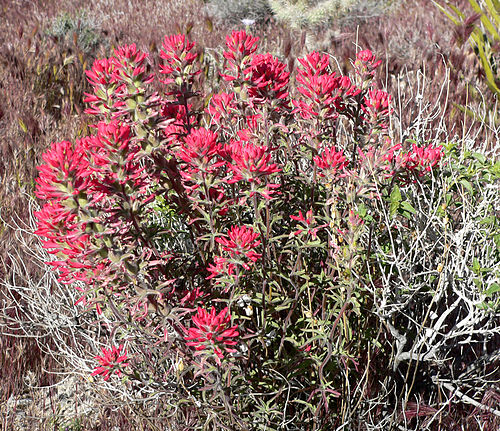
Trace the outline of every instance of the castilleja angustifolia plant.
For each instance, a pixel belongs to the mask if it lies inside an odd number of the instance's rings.
[[[240,30],[227,36],[219,73],[224,89],[218,94],[204,94],[199,83],[202,68],[199,48],[183,35],[165,37],[160,53],[160,70],[153,70],[148,54],[131,45],[118,48],[112,57],[96,61],[86,75],[94,90],[85,98],[95,122],[91,135],[73,142],[54,143],[44,156],[35,193],[45,204],[37,214],[40,237],[61,282],[82,292],[77,305],[115,322],[113,332],[120,335],[120,348],[105,349],[93,374],[111,380],[123,378],[131,391],[145,384],[153,391],[168,391],[170,399],[183,399],[183,411],[217,411],[217,422],[236,429],[251,429],[259,423],[279,424],[291,417],[308,429],[329,428],[337,419],[347,374],[356,375],[364,341],[359,338],[369,318],[363,284],[378,277],[366,270],[371,255],[369,237],[378,230],[377,208],[384,204],[394,209],[406,186],[424,180],[441,160],[441,149],[393,141],[390,132],[391,96],[378,87],[374,78],[379,62],[371,51],[359,52],[350,75],[336,72],[328,55],[314,52],[299,60],[293,75],[280,59],[268,53],[258,53],[258,39]],[[164,86],[161,93],[152,90],[154,84]]]

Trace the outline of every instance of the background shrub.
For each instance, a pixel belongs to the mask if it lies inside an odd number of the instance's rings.
[[[332,19],[344,14],[353,3],[351,0],[300,0],[296,1],[280,0],[269,0],[269,4],[274,14],[278,20],[284,22],[294,28],[312,28],[322,26],[332,21]]]
[[[50,27],[47,31],[47,35],[57,38],[58,42],[69,46],[74,45],[85,53],[93,52],[105,41],[101,33],[97,17],[92,15],[87,10],[82,9],[73,16],[68,13],[64,13],[54,18]]]
[[[231,25],[242,25],[246,20],[253,21],[258,24],[262,24],[270,19],[272,15],[272,12],[267,0],[259,0],[255,1],[247,0],[240,1],[228,0],[211,0],[207,2],[207,12],[211,15],[219,22],[225,22]]]

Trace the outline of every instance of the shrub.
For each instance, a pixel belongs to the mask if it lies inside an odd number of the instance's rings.
[[[93,89],[87,96],[88,112],[96,117],[93,134],[73,142],[55,142],[43,158],[36,194],[45,204],[37,214],[39,234],[61,281],[81,292],[77,302],[96,315],[109,339],[93,374],[102,376],[130,398],[165,398],[164,420],[191,424],[193,429],[328,429],[344,423],[401,422],[400,413],[411,420],[411,388],[389,413],[372,413],[374,404],[387,402],[402,389],[387,373],[388,384],[367,378],[376,362],[383,367],[424,360],[406,340],[424,335],[428,317],[443,330],[444,321],[433,317],[460,292],[460,284],[444,284],[443,271],[449,249],[447,220],[443,233],[433,231],[442,197],[455,212],[457,194],[472,188],[470,172],[454,177],[457,167],[441,168],[445,153],[441,144],[413,141],[395,142],[391,129],[392,98],[372,80],[380,63],[368,49],[357,54],[351,76],[333,73],[329,55],[312,52],[301,59],[292,80],[285,64],[270,54],[257,54],[258,40],[241,30],[228,35],[220,71],[225,90],[211,96],[204,110],[194,110],[200,72],[196,47],[183,34],[164,37],[159,72],[150,69],[148,55],[132,45],[119,47],[111,58],[97,60],[86,74]],[[496,301],[494,262],[498,223],[488,199],[476,219],[490,217],[482,232],[490,250],[474,264],[473,270],[490,274],[479,285],[467,286],[466,303],[476,305],[473,326],[488,319]],[[476,156],[482,164],[478,174],[489,185],[499,168]],[[445,168],[446,188],[443,195],[436,172]],[[156,79],[165,85],[162,95],[150,90]],[[459,214],[451,213],[455,226],[466,226]],[[485,341],[495,329],[493,324],[484,330]],[[391,343],[398,348],[391,357]],[[477,298],[490,300],[481,306]],[[458,330],[457,339],[467,336]],[[427,346],[424,338],[417,347]]]
[[[50,27],[47,31],[48,35],[58,39],[59,42],[67,46],[75,46],[85,53],[92,53],[105,41],[101,33],[98,21],[95,16],[83,8],[74,14],[63,13],[54,18]]]
[[[244,0],[240,1],[230,0],[211,0],[207,2],[207,10],[213,17],[222,22],[232,24],[241,25],[242,21],[245,20],[253,21],[259,24],[263,23],[271,17],[272,13],[267,0]]]
[[[301,28],[305,27],[312,28],[326,24],[333,19],[346,12],[355,0],[300,0],[296,1],[280,0],[269,0],[269,4],[274,14],[278,20],[287,23],[293,28]]]

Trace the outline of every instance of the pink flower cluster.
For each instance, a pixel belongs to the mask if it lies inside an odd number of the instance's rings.
[[[50,263],[61,270],[60,279],[64,282],[70,282],[72,272],[80,272],[90,268],[85,259],[81,259],[88,254],[90,236],[86,232],[86,224],[79,219],[76,209],[80,201],[85,200],[86,192],[91,183],[89,162],[84,155],[85,141],[79,140],[74,145],[67,141],[53,144],[49,151],[43,155],[44,164],[38,167],[39,173],[36,183],[35,195],[46,202],[42,209],[34,214],[38,220],[38,228],[35,233],[43,237],[43,247],[57,258]]]
[[[250,83],[248,91],[251,102],[257,104],[267,103],[278,107],[286,106],[286,100],[289,94],[287,88],[290,74],[286,70],[286,65],[270,54],[258,54],[253,57],[249,67],[245,71],[247,78]]]
[[[235,98],[233,93],[219,93],[212,96],[209,104],[206,111],[210,116],[211,121],[218,126],[224,128],[226,123],[231,124],[232,120],[237,112],[237,108],[235,102]]]
[[[96,356],[95,359],[99,362],[100,366],[95,368],[91,375],[94,376],[98,375],[102,375],[105,381],[109,380],[109,379],[114,372],[121,377],[123,368],[129,366],[129,362],[125,362],[127,359],[127,351],[125,350],[123,344],[117,347],[113,346],[111,350],[105,349],[107,348],[102,348],[102,356]]]
[[[215,355],[214,359],[218,365],[221,365],[221,361],[224,357],[224,352],[237,352],[233,347],[238,343],[233,339],[239,336],[238,325],[230,326],[231,318],[228,307],[226,307],[217,314],[213,306],[209,312],[202,308],[198,307],[197,313],[192,319],[193,326],[188,329],[185,337],[188,346],[194,347],[196,351],[195,355],[199,355],[203,353],[211,352]]]
[[[229,252],[230,256],[233,257],[243,255],[251,261],[256,262],[262,255],[253,250],[260,245],[259,234],[253,231],[252,227],[242,226],[240,227],[236,226],[232,226],[228,233],[228,238],[217,238],[216,241],[222,245],[223,250]]]
[[[426,172],[430,172],[433,167],[437,165],[443,156],[443,150],[442,146],[435,147],[431,145],[427,146],[419,146],[415,144],[412,144],[411,150],[408,152],[401,155],[402,162],[402,166],[408,170],[416,172],[419,176],[423,176]]]
[[[220,147],[217,143],[217,134],[209,130],[202,128],[197,129],[193,129],[189,135],[185,138],[183,143],[177,152],[177,157],[187,163],[188,171],[181,172],[184,178],[191,179],[194,172],[212,172],[218,167],[224,163],[220,160],[213,162],[218,156]]]
[[[177,34],[179,35],[165,36],[160,53],[160,57],[165,60],[165,64],[160,65],[160,73],[167,76],[161,82],[168,84],[176,83],[176,80],[180,80],[180,84],[192,83],[194,78],[201,73],[201,69],[193,69],[195,61],[198,55],[194,50],[195,44],[187,40],[185,35]]]
[[[154,74],[147,74],[146,62],[148,55],[137,49],[135,44],[130,45],[125,45],[116,49],[113,57],[106,59],[96,60],[90,70],[85,72],[89,82],[93,88],[93,93],[86,93],[85,102],[91,105],[85,112],[94,115],[102,115],[109,119],[111,115],[114,118],[122,117],[131,111],[131,108],[126,105],[126,100],[132,94],[140,94],[144,92],[144,86],[152,82],[154,78]]]
[[[413,143],[407,151],[403,150],[403,145],[399,144],[393,145],[390,139],[387,136],[384,143],[376,147],[368,147],[363,150],[358,149],[359,156],[365,166],[369,168],[371,172],[378,172],[385,178],[391,178],[395,176],[399,178],[403,185],[411,183],[413,180],[408,180],[408,174],[412,172],[421,177],[432,170],[440,161],[443,156],[443,150],[442,146],[435,147],[431,145],[427,146],[419,146]]]
[[[249,141],[239,140],[241,141],[232,141],[229,147],[230,160],[229,167],[233,174],[230,183],[237,182],[242,180],[258,183],[260,178],[282,171],[277,164],[271,162],[271,154],[268,147],[264,146],[259,146]]]
[[[380,60],[377,60],[373,53],[369,50],[363,50],[356,55],[356,59],[354,63],[354,69],[355,73],[359,79],[362,87],[364,90],[368,87],[370,82],[375,75],[376,69],[380,66],[381,62]]]
[[[366,116],[366,121],[370,123],[374,129],[387,129],[389,122],[389,115],[393,112],[390,108],[391,96],[385,91],[376,89],[368,90],[368,93],[364,100],[365,104],[361,107]]]
[[[347,165],[348,163],[346,159],[343,154],[343,150],[338,151],[337,152],[335,148],[331,147],[330,148],[326,148],[317,156],[313,158],[315,164],[323,171],[327,171],[329,175],[329,178],[335,179],[335,177],[338,171],[342,171]],[[326,176],[326,172],[320,172],[319,175],[322,176]]]
[[[256,54],[258,39],[249,35],[244,31],[233,31],[231,35],[226,37],[226,45],[228,50],[223,53],[224,57],[227,61],[226,69],[221,75],[224,80],[232,84],[233,88],[245,85],[247,89],[250,106],[266,105],[276,109],[281,109],[287,106],[289,75],[286,65],[270,54]]]
[[[307,119],[318,117],[324,120],[329,119],[335,119],[345,108],[345,103],[346,99],[354,97],[362,91],[357,89],[348,76],[337,76],[335,72],[330,72],[329,57],[325,54],[321,55],[317,52],[313,52],[302,59],[298,60],[301,66],[297,70],[297,82],[301,84],[297,89],[306,100],[294,100],[295,111],[300,113],[303,118]]]
[[[149,170],[143,159],[141,142],[135,135],[133,104],[129,102],[144,95],[146,85],[153,78],[146,73],[146,54],[136,49],[135,44],[118,48],[113,58],[96,61],[87,75],[94,88],[94,94],[88,94],[87,100],[91,105],[90,113],[98,116],[102,120],[91,126],[96,133],[73,143],[66,141],[56,143],[44,154],[35,194],[46,203],[36,215],[38,219],[38,234],[44,238],[43,245],[56,259],[50,263],[58,269],[60,281],[67,283],[82,280],[83,284],[76,287],[85,294],[94,286],[102,287],[114,285],[115,290],[127,289],[128,282],[120,275],[127,264],[125,259],[117,259],[114,248],[121,244],[118,256],[128,255],[130,260],[137,257],[132,253],[124,253],[124,248],[138,251],[137,227],[134,212],[148,204],[155,196],[153,192],[158,176]],[[150,268],[152,275],[156,270],[153,264]],[[87,300],[84,294],[78,302]]]
[[[210,265],[207,269],[211,274],[208,279],[220,276],[233,275],[237,266],[241,266],[246,270],[250,270],[250,265],[254,263],[263,256],[254,250],[262,243],[259,239],[259,234],[250,227],[246,226],[232,226],[228,232],[226,237],[218,238],[215,241],[222,246],[222,250],[227,253],[227,257],[217,256],[214,259],[214,264]]]
[[[227,62],[225,73],[220,73],[224,80],[228,81],[239,80],[243,79],[243,74],[250,64],[252,55],[255,53],[258,47],[258,37],[253,37],[244,31],[233,31],[230,35],[226,36],[226,45],[228,50],[224,51],[223,55]]]

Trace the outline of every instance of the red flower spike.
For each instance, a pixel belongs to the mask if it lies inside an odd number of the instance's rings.
[[[401,158],[399,154],[402,147],[401,144],[393,145],[392,141],[389,137],[385,136],[382,145],[368,146],[362,149],[358,148],[358,153],[359,159],[362,163],[362,165],[369,167],[370,171],[377,171],[386,179],[393,177],[396,172],[401,166]]]
[[[232,31],[231,35],[226,36],[226,45],[229,51],[224,51],[223,55],[226,59],[234,61],[254,54],[258,47],[259,38],[246,33],[243,29],[240,31]]]
[[[232,115],[234,110],[236,110],[236,106],[233,100],[234,98],[234,93],[220,93],[212,96],[206,111],[210,116],[214,124],[221,126],[222,124],[222,120],[228,119]]]
[[[259,234],[253,231],[252,227],[242,226],[240,227],[232,226],[228,233],[229,239],[225,238],[217,238],[216,241],[223,246],[223,250],[228,252],[232,257],[236,255],[240,256],[243,255],[255,263],[262,255],[253,250],[260,245]]]
[[[391,96],[383,90],[374,89],[369,91],[367,96],[365,98],[365,103],[362,107],[363,111],[367,116],[366,120],[375,128],[384,129],[388,128],[388,118],[392,111],[389,107],[391,100]]]
[[[184,307],[186,303],[192,304],[194,303],[204,296],[205,296],[205,292],[204,292],[198,287],[197,287],[192,290],[189,290],[185,292],[181,296],[180,300],[180,304]]]
[[[363,224],[364,222],[359,216],[359,215],[352,210],[349,210],[349,218],[348,216],[349,224],[354,228],[359,226]]]
[[[402,166],[409,170],[416,171],[419,176],[423,176],[427,170],[427,172],[431,171],[434,166],[436,166],[443,156],[443,147],[441,146],[433,147],[432,145],[419,147],[415,144],[412,144],[412,150],[409,152],[401,156],[402,160]]]
[[[290,218],[293,220],[297,221],[306,222],[306,220],[303,215],[302,211],[299,210],[299,214],[298,216],[290,215]]]
[[[192,64],[197,57],[197,53],[190,51],[195,47],[195,42],[189,42],[183,34],[176,34],[178,35],[165,36],[160,53],[160,57],[166,60],[169,65],[173,65],[178,62],[184,62],[187,64]]]
[[[302,68],[299,67],[297,71],[298,72],[297,79],[298,82],[306,86],[307,86],[313,76],[318,76],[328,74],[327,68],[329,67],[329,57],[325,54],[321,54],[317,52],[312,52],[302,59],[298,59],[298,61],[302,66]]]
[[[227,276],[232,276],[235,272],[236,265],[234,263],[230,263],[227,258],[222,257],[218,256],[214,256],[214,264],[209,265],[208,269],[206,270],[212,274],[206,278],[208,280],[216,277],[220,275]]]
[[[177,102],[166,102],[161,109],[161,113],[163,120],[160,126],[166,138],[166,144],[178,144],[180,138],[186,136],[189,129],[195,125],[195,117],[188,114],[192,107],[191,103],[187,105],[187,112],[185,106],[180,104]]]
[[[176,77],[183,77],[190,81],[202,71],[200,70],[192,71],[192,67],[197,57],[197,53],[193,51],[195,43],[189,41],[184,34],[177,34],[177,35],[165,36],[160,53],[160,57],[165,60],[165,64],[160,66],[160,73],[168,76],[161,82],[168,84],[174,83]]]
[[[224,51],[223,55],[227,62],[225,73],[221,75],[224,80],[231,81],[242,78],[242,71],[244,70],[250,65],[252,56],[257,49],[259,37],[253,37],[242,30],[243,31],[233,31],[230,35],[226,36],[226,45],[229,51]]]
[[[127,184],[140,193],[144,199],[148,198],[147,192],[155,180],[146,172],[146,168],[137,162],[137,154],[140,149],[132,140],[130,127],[126,124],[113,121],[109,123],[101,122],[96,126],[98,134],[86,139],[86,149],[92,162],[95,176],[92,181],[92,193],[101,194],[102,199],[111,194],[116,193],[116,186]],[[93,196],[95,203],[98,199],[97,195]]]
[[[129,83],[140,82],[140,85],[151,83],[154,79],[154,75],[144,76],[146,70],[145,61],[149,54],[137,49],[135,44],[130,45],[124,45],[115,49],[115,57],[111,59],[115,65],[114,76],[117,81],[125,81]]]
[[[114,77],[113,73],[115,69],[115,65],[112,59],[108,59],[104,58],[95,60],[90,70],[85,71],[87,78],[88,82],[95,88],[101,86],[108,86],[112,83],[114,83]]]
[[[74,196],[87,189],[90,181],[89,177],[90,171],[88,161],[83,150],[83,141],[78,140],[74,145],[71,142],[65,141],[57,143],[53,143],[51,148],[41,156],[45,163],[37,168],[39,172],[39,176],[36,180],[37,184],[35,194],[38,198],[46,200],[65,200]]]
[[[87,78],[93,89],[93,94],[85,93],[86,98],[84,100],[85,103],[89,103],[90,107],[85,110],[85,114],[98,115],[111,112],[114,106],[124,104],[118,98],[126,92],[126,85],[121,79],[117,79],[116,66],[116,60],[112,57],[108,59],[95,60],[92,66],[91,70],[86,71]]]
[[[230,145],[229,150],[232,160],[230,166],[234,176],[230,182],[236,182],[243,179],[252,182],[263,176],[266,176],[281,171],[277,164],[271,162],[271,155],[267,146],[257,146],[250,142],[238,141],[233,141]]]
[[[376,61],[376,59],[372,51],[367,49],[367,50],[360,51],[356,56],[356,60],[368,64],[373,65],[373,67],[377,67],[381,62],[382,61]]]
[[[58,202],[54,202],[48,201],[41,210],[35,213],[35,216],[38,220],[36,234],[45,238],[43,241],[43,246],[49,253],[58,255],[63,254],[69,259],[82,259],[85,254],[89,238],[85,231],[85,224],[79,222],[76,215]]]
[[[330,171],[334,176],[337,171],[342,170],[346,167],[348,163],[346,159],[343,154],[343,150],[338,151],[333,147],[329,148],[326,148],[319,156],[315,156],[313,159],[316,165],[321,169]],[[324,174],[320,172],[319,175],[324,177]]]
[[[387,136],[386,141],[386,147],[388,147],[388,149],[385,155],[384,154],[384,159],[389,165],[395,163],[399,160],[398,159],[397,155],[394,153],[402,149],[402,145],[399,143],[395,145],[392,145],[392,141]]]
[[[97,359],[101,366],[95,368],[91,375],[93,376],[98,375],[102,375],[106,382],[114,372],[119,376],[121,376],[123,368],[129,366],[129,363],[126,363],[127,358],[127,354],[126,350],[122,350],[124,345],[120,345],[117,349],[114,345],[111,351],[104,348],[102,348],[103,356],[96,356],[95,359]]]
[[[290,218],[293,220],[301,222],[306,229],[308,234],[310,234],[313,239],[316,239],[318,230],[328,225],[324,224],[319,226],[313,227],[316,223],[313,213],[312,209],[306,212],[306,218],[300,210],[298,216],[291,215]],[[303,231],[303,229],[299,229],[290,234],[295,236],[300,235]]]
[[[93,65],[91,70],[86,72],[89,82],[93,85],[94,94],[86,94],[85,102],[90,103],[90,107],[85,112],[95,115],[110,114],[113,118],[126,115],[132,110],[127,107],[126,100],[140,92],[144,91],[143,86],[153,81],[155,75],[146,76],[146,63],[147,54],[137,49],[135,44],[118,47],[115,51],[115,56],[108,59],[96,60]]]
[[[367,84],[374,76],[376,70],[381,63],[381,60],[377,60],[372,51],[368,50],[363,50],[357,54],[356,59],[353,65],[355,73],[359,78],[362,83],[364,89],[369,85]]]
[[[142,66],[147,58],[148,54],[136,49],[136,43],[129,45],[124,45],[114,50],[116,60],[120,61],[125,61],[136,64],[138,66]]]
[[[252,59],[250,65],[244,72],[250,84],[248,90],[248,94],[252,103],[259,104],[268,103],[280,106],[284,106],[289,93],[287,88],[289,81],[289,72],[286,71],[287,66],[269,53],[255,55]]]
[[[174,102],[166,101],[162,107],[161,112],[162,117],[164,117],[165,121],[169,123],[174,122],[181,122],[185,123],[186,117],[186,107],[178,102]],[[186,105],[189,111],[192,107],[191,104]]]
[[[303,59],[299,59],[300,66],[297,69],[297,80],[301,85],[297,89],[307,101],[295,100],[292,102],[295,107],[294,112],[299,112],[304,119],[309,119],[316,116],[320,116],[324,119],[335,119],[345,108],[345,99],[356,96],[361,90],[356,87],[347,76],[338,76],[333,72],[328,72],[329,62],[328,56],[313,52]]]
[[[199,129],[193,129],[189,135],[185,139],[184,143],[177,153],[178,157],[192,167],[204,171],[214,168],[214,166],[209,166],[213,158],[218,155],[219,150],[219,146],[217,143],[217,134],[205,128],[201,128]]]
[[[194,347],[196,351],[195,355],[203,354],[203,350],[209,350],[216,355],[214,360],[221,366],[221,360],[224,356],[224,351],[229,353],[237,351],[230,347],[238,344],[233,338],[238,337],[237,325],[230,327],[231,317],[227,306],[218,315],[212,306],[210,313],[198,306],[197,314],[192,319],[194,327],[189,328],[185,337],[188,346]]]

